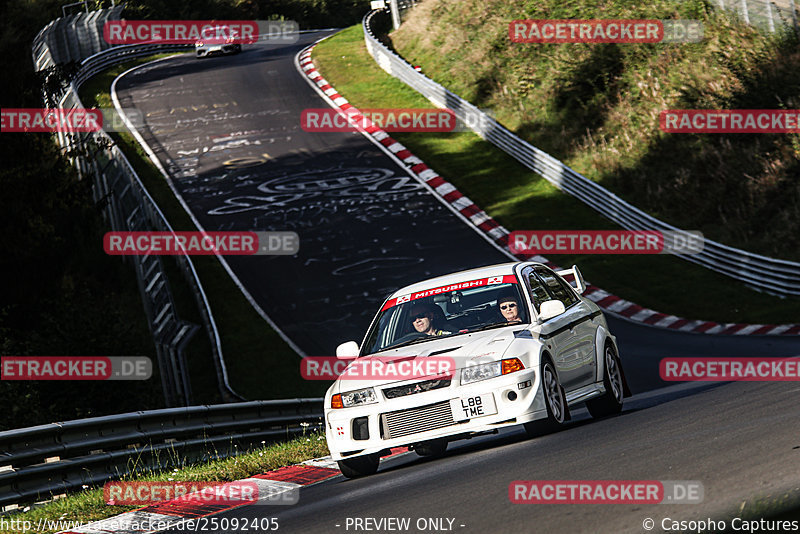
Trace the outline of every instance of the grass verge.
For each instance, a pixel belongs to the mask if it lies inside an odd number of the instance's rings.
[[[800,495],[796,490],[782,495],[766,497],[754,497],[743,502],[734,513],[728,514],[729,522],[737,516],[746,522],[753,522],[757,523],[762,519],[769,521],[795,521],[800,520]],[[774,531],[786,531],[797,530],[784,525],[775,525]],[[748,530],[740,524],[738,530]]]
[[[136,481],[197,481],[226,482],[239,480],[281,467],[296,464],[305,460],[327,456],[329,452],[323,434],[312,433],[284,443],[269,445],[259,449],[233,457],[158,473],[150,473],[138,476],[122,477],[121,480]],[[7,524],[20,527],[2,531],[11,534],[25,534],[35,529],[25,530],[20,522],[27,521],[29,525],[40,526],[34,530],[41,534],[51,534],[67,528],[67,522],[71,521],[83,524],[111,517],[140,507],[108,505],[103,501],[103,492],[101,488],[90,488],[47,503],[11,513],[3,517]]]
[[[302,380],[299,371],[299,357],[263,319],[246,299],[217,258],[213,256],[194,256],[192,260],[207,296],[217,325],[232,387],[247,399],[268,399],[323,395],[327,384]],[[195,226],[176,198],[163,177],[149,159],[143,149],[129,133],[109,133],[126,156],[149,192],[175,231],[194,231]],[[116,66],[94,77],[82,86],[81,99],[85,106],[113,107],[110,95],[111,84],[116,77],[132,67],[169,54],[140,59]],[[199,391],[195,383],[217,390],[215,381],[211,382],[213,366],[210,357],[210,347],[206,347],[207,355],[187,354],[194,391]],[[175,291],[176,301],[180,295],[180,303],[176,303],[181,317],[189,320],[200,321],[189,289]],[[188,351],[201,350],[198,346],[190,345]],[[254,372],[255,369],[269,369],[270,373]],[[181,276],[172,276],[174,287]],[[201,336],[207,341],[207,336],[201,332],[196,338]]]
[[[613,229],[619,227],[579,201],[555,188],[502,151],[471,133],[397,133],[391,134],[509,230],[550,229]],[[800,315],[800,299],[783,299],[755,291],[727,277],[668,255],[559,255],[548,258],[562,266],[579,265],[585,276],[593,283],[621,297],[661,312],[688,318],[725,322],[780,323],[795,322]],[[313,58],[318,69],[333,86],[357,108],[427,108],[431,105],[423,96],[380,69],[366,51],[361,26],[357,24],[320,43],[314,50]]]
[[[412,63],[422,65],[426,74],[479,107],[492,108],[501,123],[515,133],[641,209],[677,227],[702,231],[710,239],[760,254],[798,261],[800,256],[800,134],[666,133],[659,128],[659,112],[670,109],[795,109],[800,107],[800,36],[791,31],[791,20],[776,21],[776,33],[761,32],[730,11],[704,0],[654,0],[645,4],[630,1],[565,3],[558,0],[532,2],[464,0],[430,0],[409,11],[405,24],[391,35],[392,44]],[[531,45],[511,42],[507,33],[511,19],[692,19],[703,25],[703,39],[696,43]]]

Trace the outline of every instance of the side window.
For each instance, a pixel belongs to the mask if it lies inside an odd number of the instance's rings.
[[[554,273],[541,269],[534,270],[546,285],[552,295],[563,303],[566,308],[570,306],[579,300],[572,290],[566,287],[565,283],[557,277]]]
[[[539,313],[540,304],[545,301],[550,300],[550,296],[540,280],[531,270],[528,274],[528,280],[531,291],[531,296],[536,312]]]

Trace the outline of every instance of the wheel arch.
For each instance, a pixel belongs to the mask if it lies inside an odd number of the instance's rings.
[[[566,400],[566,392],[563,387],[558,371],[553,358],[547,349],[543,348],[540,352],[540,357],[538,373],[539,373],[540,377],[539,387],[544,391],[544,377],[542,371],[542,367],[545,361],[550,363],[555,374],[564,400],[565,415],[564,420],[565,422],[571,420],[571,413],[569,404]],[[546,398],[544,402],[547,402]]]
[[[603,350],[603,354],[605,353],[606,347],[610,345],[616,356],[623,384],[623,398],[631,397],[632,393],[628,384],[624,368],[617,343],[616,342],[616,338],[606,331],[606,334],[602,344]],[[602,362],[604,367],[604,358],[597,358]]]

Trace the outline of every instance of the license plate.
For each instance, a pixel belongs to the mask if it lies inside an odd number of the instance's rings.
[[[492,393],[486,393],[486,394],[456,399],[451,399],[450,403],[454,421],[461,421],[479,417],[497,414],[497,410]]]

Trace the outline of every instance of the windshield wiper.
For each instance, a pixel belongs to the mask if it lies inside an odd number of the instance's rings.
[[[391,345],[381,349],[381,351],[398,348],[414,344],[425,341],[429,341],[433,339],[441,338],[447,336],[427,336],[425,337],[411,340],[394,345]]]
[[[470,333],[475,332],[482,331],[495,328],[510,326],[517,324],[521,324],[521,322],[515,322],[511,322],[495,323],[487,325],[482,326],[474,329],[470,328],[468,330],[466,333]]]
[[[470,328],[465,331],[454,332],[446,335],[436,336],[428,336],[403,342],[396,345],[390,345],[377,352],[380,352],[386,350],[398,348],[415,344],[421,342],[448,337],[461,334],[470,333],[496,328],[521,324],[521,322],[515,321],[511,322],[495,323],[475,328],[474,329]]]

